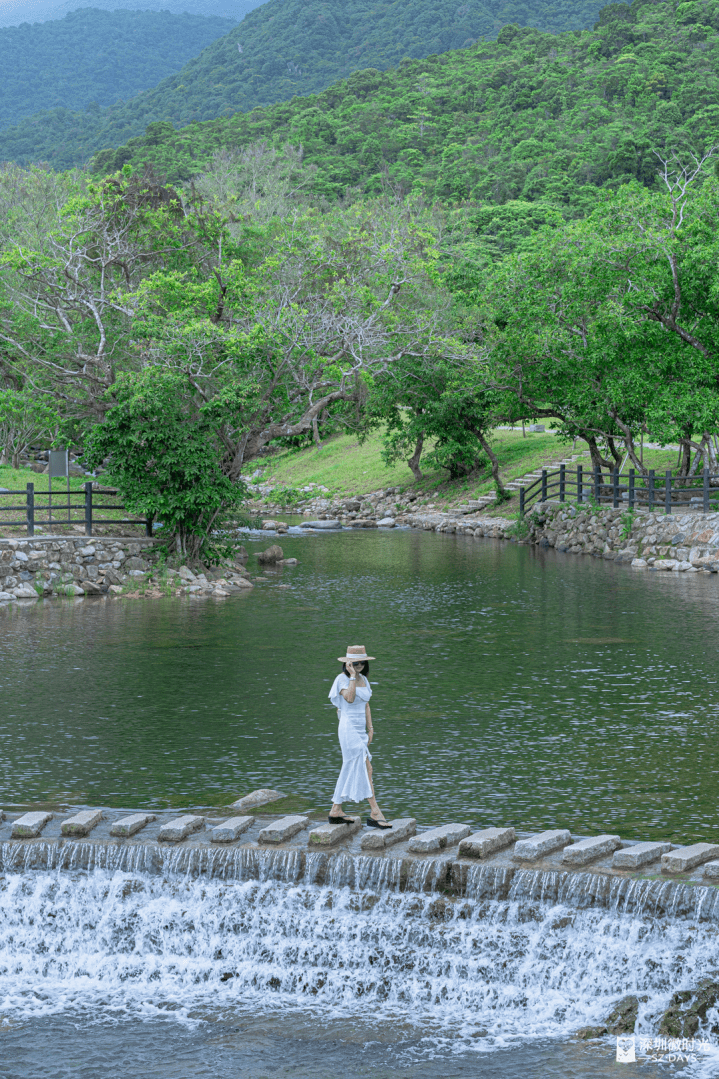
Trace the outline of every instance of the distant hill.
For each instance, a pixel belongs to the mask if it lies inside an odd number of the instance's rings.
[[[104,11],[90,8],[76,11],[57,21],[0,28],[0,128],[8,126],[40,110],[59,106],[75,110],[108,105],[135,95],[157,83],[158,79],[176,72],[203,48],[232,29],[233,22],[224,18],[150,11]]]
[[[271,0],[248,14],[235,29],[206,48],[176,74],[124,104],[112,107],[96,115],[52,111],[35,116],[0,137],[0,158],[26,163],[41,160],[61,169],[81,162],[102,147],[116,147],[157,121],[167,121],[178,127],[318,92],[358,69],[371,68],[384,71],[406,58],[420,58],[496,37],[502,25],[510,20],[554,31],[592,26],[602,5],[596,1],[528,0],[521,4],[506,0],[466,0],[458,6],[454,0]]]
[[[0,26],[18,26],[24,23],[38,23],[50,20],[59,20],[72,11],[91,7],[109,11],[124,9],[129,10],[139,10],[168,11],[174,14],[186,13],[207,16],[217,16],[229,19],[237,23],[251,10],[259,5],[263,0],[83,0],[66,0],[58,5],[58,0],[0,0]]]
[[[544,223],[548,207],[569,215],[586,214],[602,191],[634,180],[649,187],[657,183],[658,153],[670,159],[675,151],[685,160],[716,145],[719,128],[719,3],[697,0],[674,7],[672,0],[634,0],[631,6],[613,3],[602,10],[596,30],[555,36],[510,25],[504,28],[496,41],[404,63],[391,71],[361,70],[318,94],[181,129],[160,123],[119,149],[99,153],[94,160],[97,173],[110,172],[127,164],[139,169],[148,164],[172,181],[185,180],[205,170],[218,148],[238,149],[250,143],[302,146],[304,166],[313,170],[312,190],[316,197],[335,198],[346,193],[415,192],[427,199],[492,206],[476,212],[478,234],[496,233],[500,249],[520,230]]]

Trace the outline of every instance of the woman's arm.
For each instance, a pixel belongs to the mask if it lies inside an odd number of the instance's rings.
[[[365,708],[366,728],[368,732],[368,744],[372,742],[373,738],[373,729],[371,713],[369,703],[366,703]]]
[[[347,669],[350,680],[348,687],[340,691],[341,694],[350,705],[355,701],[357,686],[364,687],[365,680],[362,675],[357,676],[354,670],[352,663],[347,663]]]

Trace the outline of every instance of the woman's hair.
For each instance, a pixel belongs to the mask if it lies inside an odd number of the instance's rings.
[[[357,663],[362,663],[363,667],[361,673],[364,676],[369,680],[370,666],[369,661],[365,660],[358,660]],[[342,672],[349,677],[346,663],[344,663],[342,668]]]

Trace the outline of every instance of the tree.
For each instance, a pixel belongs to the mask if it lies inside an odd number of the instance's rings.
[[[13,468],[20,468],[20,456],[35,442],[41,439],[53,441],[58,433],[61,423],[61,418],[50,395],[37,392],[30,387],[25,387],[20,390],[8,389],[0,389],[0,464],[6,465],[11,462]]]

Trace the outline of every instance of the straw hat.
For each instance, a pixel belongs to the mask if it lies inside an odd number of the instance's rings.
[[[347,655],[342,657],[338,657],[339,661],[344,663],[349,662],[356,662],[373,660],[377,657],[368,656],[366,653],[365,646],[348,646],[347,651]]]

